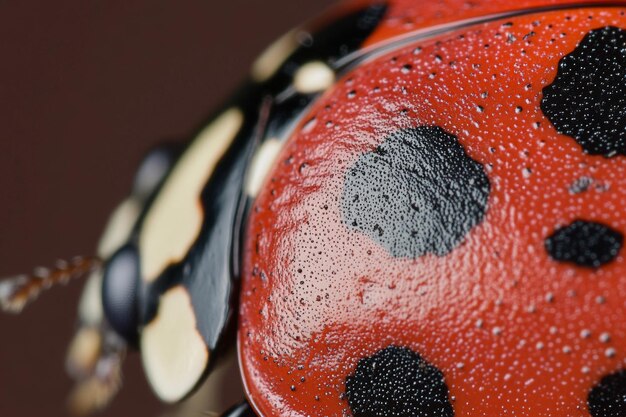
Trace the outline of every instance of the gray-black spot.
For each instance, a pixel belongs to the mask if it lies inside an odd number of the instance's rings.
[[[603,224],[589,221],[577,220],[569,225],[559,228],[545,240],[545,248],[551,258],[557,261],[574,263],[579,266],[591,268],[597,268],[615,259],[621,249],[623,242],[623,234]]]
[[[363,154],[347,173],[342,204],[343,215],[345,224],[366,234],[387,249],[393,256],[415,258],[430,253],[440,256],[447,254],[460,244],[469,231],[484,218],[490,189],[490,183],[482,165],[468,156],[456,137],[435,126],[422,126],[398,131],[387,137],[383,143],[371,152]]]
[[[592,417],[622,417],[626,416],[626,370],[621,370],[602,378],[600,382],[592,388],[588,395],[587,401],[589,410]]]
[[[546,116],[560,133],[573,137],[587,153],[609,157],[619,154],[626,155],[626,30],[610,26],[590,31],[573,51],[559,61],[557,76],[553,83],[544,88],[541,108]]]
[[[572,183],[569,188],[569,192],[572,194],[579,194],[587,191],[594,181],[592,177],[582,176]]]
[[[449,397],[449,393],[442,372],[426,361],[417,353],[405,347],[390,346],[378,352],[373,356],[359,360],[355,372],[346,378],[346,394],[350,408],[354,417],[452,417],[454,413]]]

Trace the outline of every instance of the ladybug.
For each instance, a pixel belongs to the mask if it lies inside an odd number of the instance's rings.
[[[43,289],[64,280],[89,274],[79,313],[79,327],[70,352],[69,367],[78,382],[77,398],[92,409],[109,400],[118,387],[121,359],[128,348],[139,348],[147,379],[157,396],[168,403],[183,400],[200,384],[230,342],[227,331],[236,321],[237,353],[247,401],[226,412],[225,416],[421,416],[620,417],[626,415],[626,265],[622,251],[626,220],[626,1],[594,2],[522,0],[514,5],[502,0],[476,1],[346,1],[326,22],[288,33],[257,60],[247,83],[185,146],[160,148],[149,154],[138,170],[132,193],[114,213],[95,258],[80,258],[37,273],[4,281],[0,287],[2,307],[16,312]]]

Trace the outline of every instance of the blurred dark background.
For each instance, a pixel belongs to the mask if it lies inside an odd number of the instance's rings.
[[[152,0],[100,1],[70,0],[42,1],[0,1],[0,277],[28,271],[38,265],[51,265],[55,259],[94,253],[96,242],[110,211],[127,194],[136,165],[146,149],[162,139],[185,138],[243,80],[254,57],[273,40],[292,27],[316,15],[336,1],[330,0],[203,0],[171,2]],[[82,284],[75,283],[66,288],[52,290],[18,317],[0,316],[0,417],[65,416],[65,398],[71,386],[63,368],[66,344],[72,334],[77,300]],[[137,355],[130,355],[125,366],[125,387],[103,416],[157,416],[163,407],[148,390]]]

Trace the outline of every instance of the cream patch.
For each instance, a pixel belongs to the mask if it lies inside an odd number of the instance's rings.
[[[298,69],[294,77],[294,87],[299,93],[306,94],[323,91],[330,87],[335,82],[335,75],[332,69],[324,63],[320,61],[313,61],[304,65]]]
[[[97,270],[91,273],[84,288],[79,302],[78,315],[80,319],[81,325],[89,325],[98,326],[102,321],[104,316],[102,302],[102,290],[103,270]]]
[[[179,417],[208,416],[207,410],[211,410],[215,416],[224,414],[227,409],[240,402],[245,396],[241,380],[235,347],[233,345],[231,350],[222,354],[214,369],[212,369],[206,380],[191,397],[182,402],[173,414],[168,414],[167,417]]]
[[[282,143],[277,139],[272,138],[263,143],[255,154],[251,162],[249,170],[247,174],[246,187],[245,186],[247,195],[254,197],[257,195],[264,181],[279,153],[282,147]]]
[[[98,245],[97,254],[102,259],[107,259],[122,245],[126,242],[140,214],[141,206],[136,198],[130,197],[120,203],[110,216],[106,227]]]
[[[239,109],[230,109],[221,115],[198,135],[178,161],[157,196],[146,217],[139,236],[139,246],[142,278],[147,281],[154,281],[168,264],[182,260],[197,237],[203,222],[203,214],[200,199],[201,192],[218,163],[234,139],[243,122],[243,115]]]
[[[148,379],[155,393],[164,401],[173,402],[180,400],[190,392],[196,385],[206,369],[209,359],[209,354],[204,341],[196,327],[196,320],[192,306],[190,296],[185,288],[180,285],[170,290],[161,297],[156,317],[153,321],[146,325],[141,334],[141,351],[143,365]]]
[[[297,38],[297,31],[293,30],[284,35],[269,46],[257,59],[253,64],[251,74],[253,79],[258,82],[262,82],[265,81],[274,75],[286,60],[296,49],[298,45]]]

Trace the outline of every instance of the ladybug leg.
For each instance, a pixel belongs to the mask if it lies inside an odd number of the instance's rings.
[[[77,383],[69,398],[69,408],[78,415],[83,415],[102,408],[109,403],[121,386],[121,366],[126,350],[126,344],[108,325],[101,316],[96,319],[88,320],[83,317],[69,350],[66,365],[68,372]],[[53,269],[37,268],[29,275],[21,275],[0,281],[0,308],[7,313],[20,313],[27,304],[33,301],[44,291],[56,285],[65,284],[72,280],[84,277],[89,274],[99,275],[102,261],[99,257],[77,257],[69,262],[58,260]]]
[[[101,301],[101,294],[103,271],[99,270],[93,272],[87,281],[79,305],[77,330],[69,346],[66,358],[66,371],[76,383],[68,399],[68,408],[78,415],[89,414],[106,406],[121,387],[122,376],[121,367],[127,348],[127,342],[115,332],[106,319],[103,313]]]
[[[72,280],[91,275],[88,281],[89,293],[79,315],[79,326],[70,346],[66,363],[66,367],[71,377],[77,382],[69,398],[69,408],[77,415],[89,414],[106,406],[121,387],[121,366],[126,353],[127,343],[109,326],[101,312],[100,294],[102,258],[98,257],[77,257],[70,261],[58,261],[53,268],[37,268],[29,275],[25,274],[0,281],[0,309],[9,313],[20,313],[27,304],[33,301],[44,291],[56,285],[65,284]]]
[[[216,412],[210,411],[197,411],[190,415],[196,415],[208,417],[257,417],[250,406],[246,400],[228,409],[222,414]],[[176,417],[185,417],[189,415],[184,413],[183,411],[188,409],[184,407],[180,407],[182,408],[173,416]],[[172,417],[170,414],[165,414],[160,417]]]
[[[115,333],[104,321],[100,326],[90,325],[84,325],[80,326],[71,343],[68,352],[66,363],[67,372],[76,382],[74,387],[68,399],[68,407],[76,415],[86,415],[102,409],[110,402],[122,386],[122,365],[127,349],[126,342]]]
[[[246,400],[244,402],[232,407],[225,412],[221,417],[256,417],[256,414],[252,411],[251,407]]]

